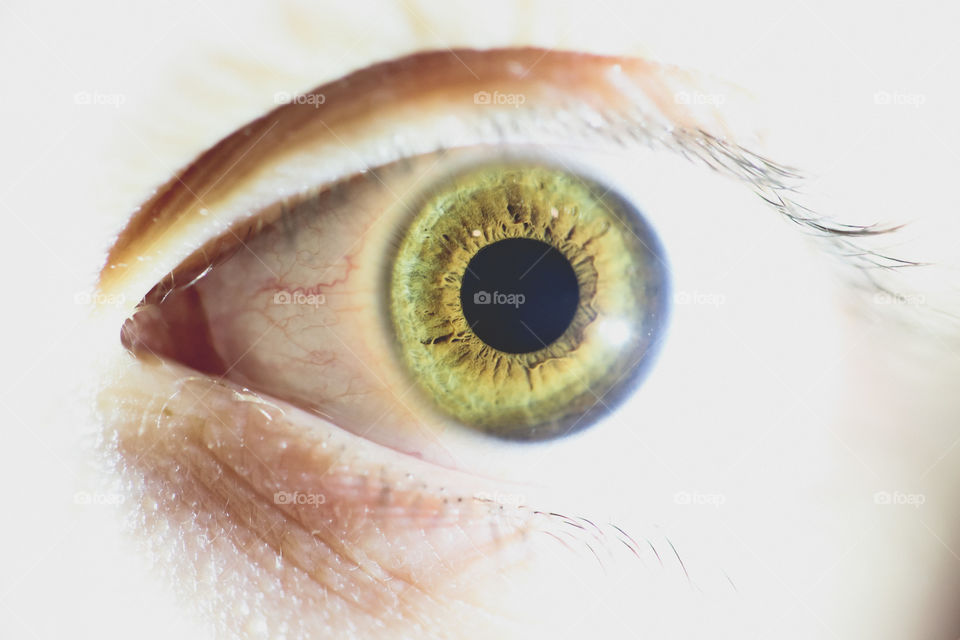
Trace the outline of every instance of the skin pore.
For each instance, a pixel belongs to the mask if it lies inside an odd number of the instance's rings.
[[[41,194],[50,236],[28,263],[47,262],[65,292],[36,301],[42,317],[20,331],[35,345],[58,344],[70,365],[23,352],[23,380],[11,380],[4,406],[11,414],[10,478],[32,477],[50,509],[37,510],[28,497],[10,497],[30,525],[8,532],[10,576],[2,609],[11,636],[55,637],[67,628],[107,637],[211,637],[214,627],[253,637],[333,633],[334,637],[455,637],[520,636],[691,637],[708,629],[713,637],[953,638],[958,630],[952,607],[959,593],[956,419],[955,239],[947,179],[956,168],[953,71],[956,45],[935,15],[918,6],[909,33],[893,4],[877,7],[867,30],[859,14],[812,3],[786,9],[702,5],[689,15],[654,3],[491,4],[361,2],[308,8],[298,5],[167,7],[145,16],[103,5],[52,18],[14,6],[19,45],[38,54],[34,73],[76,90],[35,108],[39,118],[73,125],[10,133],[19,154],[7,205],[27,229],[37,229],[26,213]],[[859,293],[831,255],[738,183],[662,150],[580,158],[641,204],[667,248],[679,296],[663,360],[626,409],[569,442],[533,450],[442,436],[438,445],[463,462],[479,447],[493,477],[403,456],[276,401],[169,366],[132,360],[119,344],[120,327],[132,304],[215,229],[182,229],[154,253],[136,249],[122,261],[142,264],[90,322],[77,325],[89,309],[72,301],[81,284],[66,264],[92,275],[133,209],[199,153],[276,105],[275,93],[297,94],[370,64],[425,49],[530,45],[643,57],[699,72],[666,102],[722,114],[722,125],[742,145],[816,176],[803,184],[805,202],[819,214],[852,224],[913,222],[904,232],[868,241],[872,250],[933,266],[876,275],[893,294]],[[324,503],[277,507],[277,490],[324,495]],[[214,173],[198,197],[242,185],[240,174]],[[359,162],[347,139],[331,142],[330,167]],[[60,407],[47,399],[52,383],[74,390],[78,379],[92,383]],[[112,25],[100,41],[69,35],[67,25]],[[77,93],[124,96],[121,106],[75,103]],[[101,402],[78,445],[78,417],[96,396]],[[709,73],[735,83],[757,99],[747,106]],[[49,190],[35,174],[46,162],[64,186]],[[120,496],[113,505],[73,500],[75,489],[94,496]],[[56,617],[40,604],[45,593],[66,604]],[[117,50],[141,54],[122,62]],[[361,360],[376,370],[373,352]]]

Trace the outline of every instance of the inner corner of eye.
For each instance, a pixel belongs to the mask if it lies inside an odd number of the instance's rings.
[[[572,172],[538,164],[508,163],[474,168],[448,180],[423,201],[403,235],[389,272],[389,310],[402,361],[434,405],[461,424],[510,440],[547,440],[587,427],[623,399],[649,365],[663,329],[667,287],[664,257],[652,230],[628,202],[604,186]]]
[[[403,446],[402,426],[404,414],[410,424],[453,422],[476,432],[512,441],[545,441],[588,427],[628,397],[650,367],[666,325],[669,286],[664,254],[653,230],[631,203],[606,185],[572,171],[542,163],[501,159],[458,169],[411,200],[388,233],[372,232],[357,210],[380,221],[365,192],[339,191],[335,202],[318,195],[262,229],[246,242],[246,250],[189,270],[151,292],[123,328],[123,342],[133,353],[158,355],[316,411],[348,430],[372,431],[383,443]],[[350,252],[362,239],[367,252]],[[390,177],[385,171],[368,191]]]

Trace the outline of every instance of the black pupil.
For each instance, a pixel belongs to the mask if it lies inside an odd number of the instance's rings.
[[[559,250],[544,242],[527,238],[512,238],[495,242],[480,249],[471,260],[463,276],[460,294],[461,306],[465,317],[473,332],[490,347],[509,353],[527,353],[546,347],[560,337],[571,323],[579,303],[579,290],[576,275],[569,261]]]

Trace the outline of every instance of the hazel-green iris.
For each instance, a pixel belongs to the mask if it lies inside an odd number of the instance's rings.
[[[516,162],[477,166],[448,179],[421,202],[400,241],[390,275],[389,306],[401,358],[435,408],[462,424],[503,438],[533,440],[549,439],[586,426],[625,397],[651,355],[665,322],[667,278],[658,242],[636,211],[627,202],[599,184],[572,173],[536,163]],[[561,252],[575,272],[579,301],[566,330],[551,343],[530,352],[510,353],[492,348],[472,330],[461,305],[461,284],[471,259],[484,247],[514,237],[541,241]]]

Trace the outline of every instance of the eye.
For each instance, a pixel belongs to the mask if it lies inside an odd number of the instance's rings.
[[[554,437],[590,423],[602,397],[616,397],[631,385],[658,336],[665,314],[666,273],[653,236],[629,205],[602,188],[568,172],[539,166],[497,165],[473,170],[449,181],[426,199],[402,237],[390,278],[391,311],[400,351],[409,370],[441,408],[461,422],[508,438],[539,439]]]
[[[141,356],[157,355],[306,409],[342,428],[389,447],[452,467],[481,468],[502,441],[546,441],[597,425],[637,395],[652,366],[668,325],[668,261],[650,215],[670,229],[699,212],[673,213],[654,177],[674,170],[663,150],[677,149],[720,170],[738,171],[761,193],[781,184],[789,173],[689,126],[705,119],[665,100],[659,82],[672,82],[669,72],[638,61],[558,54],[539,60],[530,51],[471,57],[485,72],[482,80],[468,79],[441,54],[426,54],[356,74],[278,109],[219,144],[143,208],[151,223],[175,215],[174,224],[228,227],[191,250],[147,295],[122,332],[125,346]],[[434,88],[413,89],[423,70],[435,67]],[[340,159],[335,174],[322,163],[329,156]]]
[[[101,279],[103,290],[141,303],[115,325],[129,351],[99,405],[112,426],[106,441],[115,442],[155,510],[203,530],[201,545],[213,539],[260,572],[241,585],[249,603],[268,597],[271,609],[288,620],[306,612],[303,629],[383,628],[402,629],[453,600],[470,604],[500,592],[485,589],[506,565],[552,566],[552,538],[555,513],[534,489],[573,474],[587,443],[608,444],[627,433],[690,429],[695,420],[672,419],[678,385],[693,371],[697,391],[709,386],[724,360],[740,353],[732,340],[702,358],[703,345],[717,347],[716,334],[687,304],[670,309],[671,289],[701,297],[715,265],[731,265],[744,249],[743,226],[780,224],[775,216],[745,218],[747,206],[764,207],[751,191],[774,204],[793,174],[712,133],[718,121],[668,97],[684,76],[642,61],[529,50],[422,54],[376,66],[320,88],[252,122],[204,153],[145,202],[113,248]],[[781,344],[759,305],[739,306],[733,323],[766,345]],[[528,482],[518,493],[538,500],[509,508],[475,496],[501,492],[507,481]],[[519,602],[536,623],[557,607],[524,599],[526,582],[515,583],[501,602]],[[758,269],[742,267],[737,275],[752,277],[739,299],[760,289]],[[728,203],[722,216],[710,214],[717,193]],[[331,592],[342,598],[346,614],[329,606]],[[417,587],[398,597],[397,584]],[[787,296],[779,282],[769,295]]]
[[[458,429],[513,440],[549,440],[593,424],[630,393],[653,358],[666,318],[667,268],[658,242],[638,211],[609,187],[566,168],[484,147],[429,154],[379,168],[376,172],[282,204],[283,216],[245,238],[242,249],[213,255],[198,276],[176,273],[169,282],[187,282],[185,286],[158,285],[123,330],[124,343],[138,353],[160,355],[317,412],[346,429],[423,456],[423,436],[414,433]],[[344,248],[360,244],[363,250],[344,260]]]
[[[343,185],[295,204],[283,217],[245,240],[245,247],[184,288],[158,288],[125,328],[125,341],[137,350],[164,354],[206,372],[218,374],[331,417],[338,425],[360,434],[380,422],[387,431],[403,420],[411,426],[448,419],[460,426],[512,439],[549,439],[589,425],[626,395],[651,358],[665,319],[666,268],[656,240],[635,209],[608,188],[562,168],[517,161],[480,162],[451,174],[441,167],[479,162],[462,153],[425,157],[377,170],[377,178]],[[361,262],[380,255],[381,268],[341,268],[342,247],[355,245],[364,229],[366,246]],[[432,183],[399,206],[390,206],[391,195],[411,174]],[[414,385],[418,392],[401,398],[399,390]],[[466,155],[490,156],[489,149]]]

